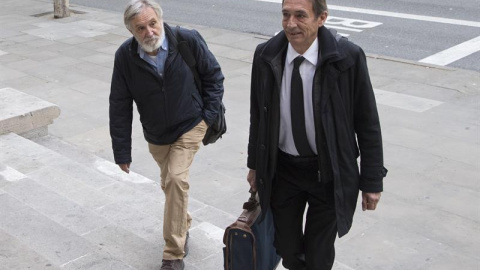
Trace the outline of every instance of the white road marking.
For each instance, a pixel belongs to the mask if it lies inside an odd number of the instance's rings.
[[[480,51],[480,36],[465,42],[457,45],[445,50],[430,56],[423,59],[419,60],[419,62],[438,65],[444,66],[456,61],[476,52]]]
[[[424,21],[441,23],[457,25],[465,26],[480,27],[480,22],[472,21],[460,20],[429,16],[417,15],[412,14],[400,13],[386,11],[374,10],[358,8],[341,6],[333,5],[328,5],[329,10],[336,10],[356,13],[367,14],[382,16],[399,18],[417,20]],[[256,0],[259,1],[277,3],[282,3],[282,0]]]
[[[328,24],[324,25],[328,28],[332,28],[340,30],[350,31],[355,32],[362,32],[362,30],[349,28],[340,26],[332,25],[326,25]]]
[[[374,89],[377,104],[379,104],[411,111],[421,113],[426,111],[432,108],[443,104],[443,102],[404,94],[376,89]]]

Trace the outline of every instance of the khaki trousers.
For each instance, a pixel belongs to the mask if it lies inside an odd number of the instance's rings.
[[[149,144],[149,151],[157,163],[160,168],[161,182],[161,187],[165,195],[163,233],[165,244],[163,255],[163,259],[168,260],[182,259],[185,253],[184,248],[187,232],[190,227],[192,219],[188,211],[189,170],[191,166],[193,159],[201,144],[203,138],[207,129],[206,123],[202,120],[198,125],[183,135],[172,144],[168,145],[159,145]]]

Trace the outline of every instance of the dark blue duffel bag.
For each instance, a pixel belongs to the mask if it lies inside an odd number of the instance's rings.
[[[261,210],[254,193],[246,204],[244,204],[244,210],[240,216],[236,221],[226,228],[223,241],[225,245],[224,250],[224,270],[273,270],[278,266],[280,259],[273,245],[274,235],[273,217],[270,210],[268,210],[263,221],[259,222],[258,217],[260,216]]]

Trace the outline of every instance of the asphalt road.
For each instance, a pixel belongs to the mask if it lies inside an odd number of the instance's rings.
[[[360,46],[368,53],[465,69],[480,71],[480,21],[477,16],[480,12],[480,7],[477,0],[438,1],[432,0],[410,0],[394,1],[374,0],[366,1],[344,0],[337,0],[329,4],[330,10],[327,26],[334,28]],[[244,32],[255,33],[270,36],[281,29],[281,5],[279,0],[163,0],[161,2],[165,15],[165,20],[210,26]],[[122,12],[128,0],[70,0],[71,6],[76,4]]]

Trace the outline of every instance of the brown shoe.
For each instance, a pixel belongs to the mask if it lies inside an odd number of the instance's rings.
[[[176,260],[162,260],[162,265],[160,269],[161,270],[184,270],[185,265],[184,264],[183,259],[178,259]]]
[[[189,253],[189,232],[187,231],[186,235],[186,239],[184,249],[184,257],[186,257]]]

